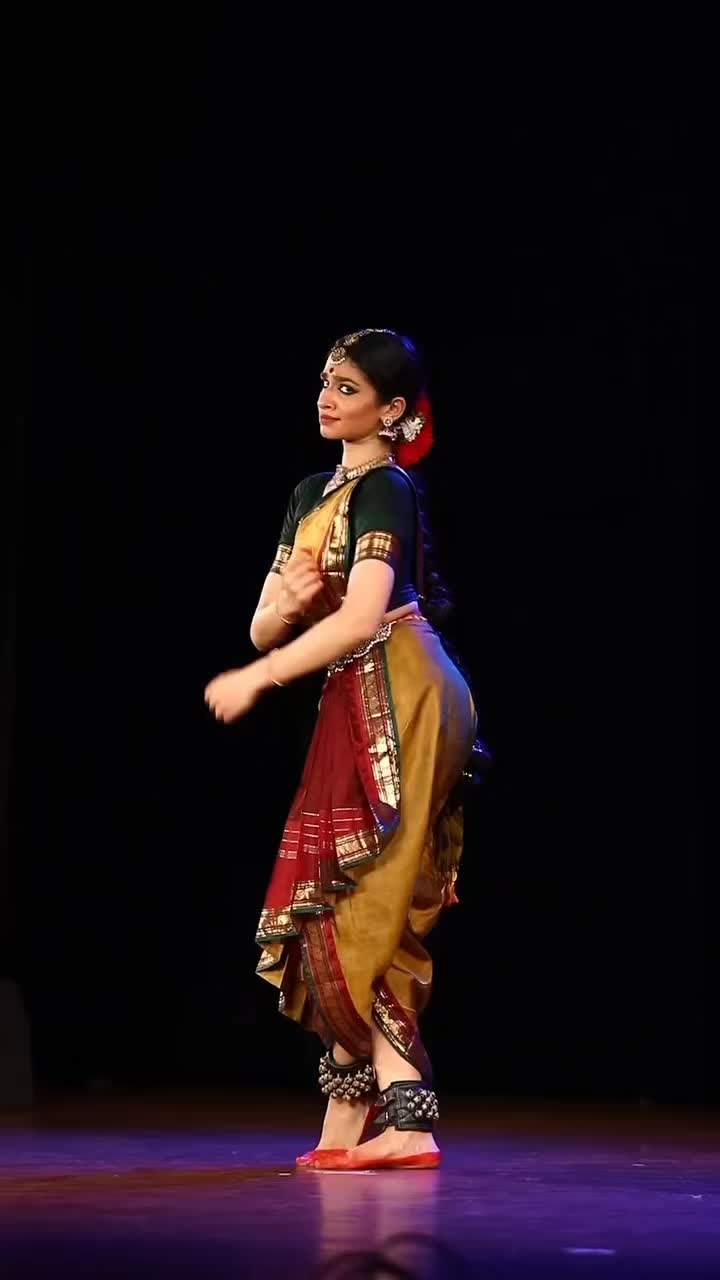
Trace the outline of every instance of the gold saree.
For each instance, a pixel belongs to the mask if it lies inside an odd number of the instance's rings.
[[[462,810],[454,789],[475,741],[476,717],[470,691],[430,624],[417,613],[384,626],[375,641],[333,667],[324,687],[317,724],[300,785],[291,808],[256,938],[262,950],[258,974],[278,988],[282,1012],[319,1033],[328,1046],[337,1041],[355,1056],[369,1056],[373,1021],[403,1056],[426,1075],[428,1066],[418,1031],[418,1020],[429,999],[433,963],[423,943],[443,907],[454,900],[453,886],[462,847]],[[299,524],[296,542],[314,554],[327,584],[321,611],[338,606],[347,585],[348,512],[354,481],[323,499]]]

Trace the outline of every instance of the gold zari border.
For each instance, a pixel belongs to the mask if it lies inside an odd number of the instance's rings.
[[[292,552],[292,547],[286,544],[278,544],[278,547],[270,571],[276,573],[281,574],[288,562]]]
[[[353,564],[369,559],[378,559],[388,564],[396,571],[399,564],[401,551],[400,539],[394,534],[381,531],[370,531],[357,538]]]

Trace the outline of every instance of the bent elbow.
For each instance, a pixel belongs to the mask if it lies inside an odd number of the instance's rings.
[[[372,622],[363,626],[358,643],[363,644],[367,643],[374,639],[378,631],[378,625],[374,620]]]
[[[251,625],[249,634],[252,645],[257,651],[262,653],[266,651],[266,646],[261,641],[256,629],[254,620]]]
[[[380,624],[378,620],[375,616],[369,616],[360,614],[348,619],[351,636],[351,647],[356,647],[367,643],[374,638],[378,630]]]

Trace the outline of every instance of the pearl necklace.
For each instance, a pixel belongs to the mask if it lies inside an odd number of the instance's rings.
[[[379,466],[395,465],[394,455],[384,455],[368,462],[348,469],[339,463],[331,480],[327,483],[323,492],[324,496],[348,482]]]

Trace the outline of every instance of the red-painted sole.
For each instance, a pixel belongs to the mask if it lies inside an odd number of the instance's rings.
[[[323,1166],[326,1159],[332,1160],[341,1157],[345,1157],[345,1149],[315,1149],[301,1155],[296,1158],[296,1165],[303,1168],[308,1167],[319,1167]]]
[[[347,1172],[381,1170],[411,1170],[434,1169],[440,1166],[441,1160],[441,1153],[422,1153],[414,1155],[364,1159],[350,1159],[346,1152],[328,1153],[327,1158],[320,1162],[314,1162],[307,1167],[328,1171],[340,1171]]]

